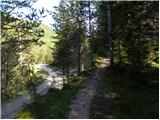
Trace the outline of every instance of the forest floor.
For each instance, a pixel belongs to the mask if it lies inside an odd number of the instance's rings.
[[[76,96],[76,99],[72,102],[71,107],[70,105],[71,111],[69,113],[68,118],[71,119],[89,119],[90,109],[90,105],[91,101],[96,94],[100,84],[99,83],[105,67],[109,66],[109,60],[107,59],[102,59],[99,64],[98,67],[94,73],[91,74],[93,75],[88,76],[87,80],[83,81],[82,85],[78,92]]]
[[[109,67],[105,70],[101,80],[101,86],[99,90],[92,100],[91,102],[90,117],[92,119],[155,119],[159,118],[159,78],[159,68],[147,67],[146,68],[139,71],[136,71],[128,64],[116,65],[112,67]]]
[[[28,104],[32,102],[32,96],[31,98],[32,92],[31,94],[30,90],[25,90],[27,91],[23,91],[23,95],[21,95],[7,102],[3,103],[2,102],[1,111],[1,118],[11,118],[15,117],[16,114],[21,110]],[[40,85],[36,88],[36,90],[37,94],[41,96],[42,95],[46,94],[49,89],[49,88],[53,87],[58,89],[62,89],[63,86],[62,77],[58,77],[57,73],[51,69],[47,67],[47,65],[46,65],[41,64],[37,65],[37,68],[41,69],[39,70],[43,70],[47,72],[48,72],[49,75],[48,76],[46,80]]]

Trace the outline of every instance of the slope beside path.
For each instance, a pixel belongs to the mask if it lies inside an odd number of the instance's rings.
[[[4,103],[2,103],[1,108],[1,118],[6,118],[4,119],[10,118],[10,119],[15,117],[16,114],[24,108],[27,104],[31,103],[32,99],[31,98],[31,92],[28,90],[27,90],[23,92],[23,95],[21,95],[8,102]],[[37,67],[37,69],[47,71],[49,75],[47,79],[40,85],[36,88],[36,91],[40,96],[46,94],[50,87],[54,87],[58,89],[62,89],[63,85],[63,82],[62,77],[59,77],[56,72],[51,69],[47,67],[47,64],[39,64],[35,67]],[[60,73],[59,71],[58,73]],[[53,77],[54,75],[54,79]]]

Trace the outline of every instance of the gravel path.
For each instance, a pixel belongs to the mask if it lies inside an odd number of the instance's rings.
[[[82,87],[78,92],[76,98],[76,100],[74,100],[72,105],[70,106],[71,110],[68,116],[69,119],[89,119],[89,115],[90,105],[91,101],[96,94],[97,90],[98,86],[99,88],[99,82],[98,82],[100,79],[101,74],[100,76],[101,72],[102,73],[104,69],[103,68],[109,65],[108,59],[103,59],[100,64],[98,69],[95,72],[94,76],[87,80],[82,83]]]
[[[82,85],[82,87],[78,92],[76,97],[77,99],[73,101],[73,104],[71,106],[71,110],[69,114],[69,119],[88,119],[89,117],[89,109],[91,100],[94,96],[96,93],[96,89],[94,89],[98,86],[97,85],[96,79],[88,79],[90,80],[86,80]],[[99,69],[97,69],[96,74],[100,73],[99,72]]]
[[[23,95],[21,95],[10,101],[6,103],[2,103],[1,108],[1,118],[9,119],[14,118],[16,114],[24,108],[27,104],[31,103],[32,99],[31,101],[31,95],[30,91],[25,91],[24,90]],[[42,95],[46,94],[50,87],[53,87],[58,89],[62,89],[63,86],[62,77],[58,77],[60,72],[61,71],[56,71],[56,72],[51,69],[47,67],[47,64],[38,64],[36,67],[36,69],[47,71],[49,74],[49,75],[46,81],[40,85],[36,88],[36,92],[40,95]]]

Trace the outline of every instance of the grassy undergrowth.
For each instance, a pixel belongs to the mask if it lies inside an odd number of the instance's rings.
[[[42,76],[45,78],[49,77],[48,76],[48,72],[47,72],[43,70],[39,71],[37,71],[33,77],[34,78],[32,78],[35,86],[37,87],[43,83],[44,81],[45,83],[45,79],[43,79],[42,80]],[[21,94],[21,91],[23,94],[23,91],[28,90],[32,87],[30,84],[31,83],[28,83],[26,84],[19,89],[18,92],[19,90]]]
[[[158,118],[159,114],[159,84],[158,76],[159,76],[157,68],[151,69],[153,68],[148,68],[140,72],[133,73],[131,69],[128,68],[130,67],[122,66],[124,67],[107,68],[104,75],[102,82],[103,87],[100,92],[96,95],[92,102],[91,106],[92,106],[90,110],[91,112],[90,118],[107,118],[126,119],[126,118],[130,119],[130,118],[134,119],[143,118],[143,119],[147,118],[149,119]]]
[[[2,100],[4,103],[7,102],[11,101],[17,97],[24,94],[25,91],[30,89],[31,87],[29,83],[25,83],[27,84],[22,85],[18,87],[17,87],[16,91],[12,96],[8,97],[7,97],[4,95],[2,95]],[[32,78],[36,87],[43,83],[44,81],[44,80],[40,78],[40,77],[42,73],[43,72],[36,72],[34,77]]]
[[[38,86],[44,82],[44,81],[45,80],[41,79],[41,75],[43,74],[47,75],[42,71],[42,72],[39,71],[34,74],[36,75],[32,77],[34,78],[32,78],[35,86],[37,87]],[[26,84],[17,90],[20,92],[15,96],[16,98],[18,94],[19,95],[23,94],[24,91],[31,89],[32,85],[31,87],[30,83],[28,83]]]
[[[33,119],[31,118],[40,119],[46,119],[63,118],[67,118],[67,115],[70,109],[69,107],[71,102],[76,96],[75,96],[80,86],[80,82],[84,79],[83,78],[79,76],[80,77],[72,77],[70,82],[64,86],[62,90],[52,89],[49,90],[47,94],[38,98],[37,101],[27,106],[19,113],[17,115],[15,118],[20,119]]]

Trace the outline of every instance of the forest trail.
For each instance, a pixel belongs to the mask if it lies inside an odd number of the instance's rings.
[[[71,109],[71,110],[68,117],[70,119],[89,119],[89,113],[91,100],[93,99],[94,95],[96,95],[97,89],[99,86],[99,81],[104,70],[104,68],[110,65],[109,63],[109,59],[102,59],[98,66],[98,67],[91,77],[86,80],[82,83],[82,86],[80,90],[79,88],[78,94],[77,92],[76,98],[73,102],[70,107]]]
[[[23,95],[21,95],[5,103],[2,103],[1,108],[1,118],[9,119],[14,118],[16,114],[24,108],[27,104],[31,103],[32,99],[31,98],[31,92],[28,90],[22,92]],[[48,65],[46,64],[39,64],[35,67],[37,67],[37,69],[47,71],[49,75],[45,81],[45,82],[40,85],[36,88],[36,91],[40,96],[46,94],[50,87],[53,87],[58,89],[62,89],[63,85],[63,84],[62,80],[63,82],[61,75],[59,78],[60,71],[54,71],[46,66]]]

